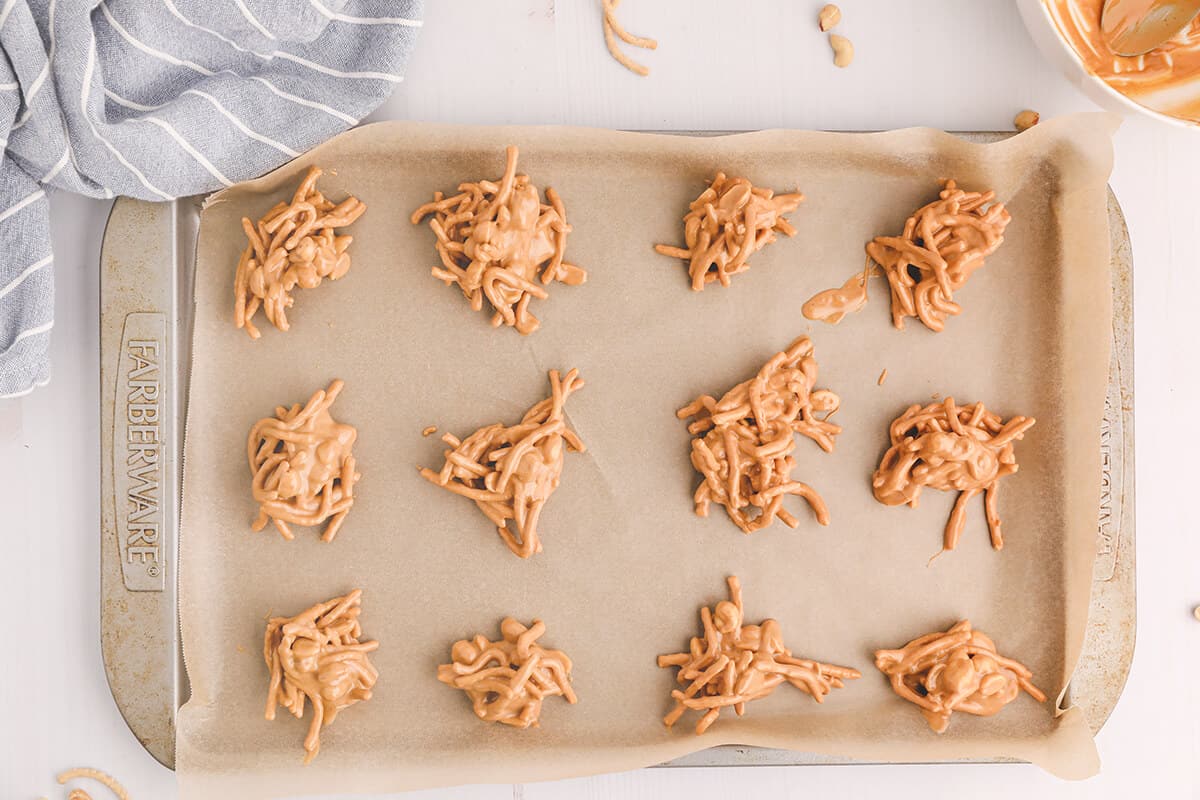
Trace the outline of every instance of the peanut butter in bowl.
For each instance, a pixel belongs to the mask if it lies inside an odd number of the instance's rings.
[[[1100,24],[1104,0],[1023,0],[1021,8],[1031,32],[1045,49],[1046,44],[1039,28],[1045,27],[1069,50],[1075,62],[1104,91],[1101,96],[1093,92],[1094,99],[1110,105],[1117,101],[1126,109],[1137,108],[1161,119],[1165,117],[1189,125],[1200,123],[1200,19],[1195,20],[1177,35],[1160,47],[1140,56],[1130,57],[1116,55],[1105,42]]]

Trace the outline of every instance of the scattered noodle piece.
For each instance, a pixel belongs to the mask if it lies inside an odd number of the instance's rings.
[[[1031,682],[1032,672],[1021,663],[999,655],[992,640],[981,631],[973,630],[969,620],[962,620],[945,632],[934,632],[914,639],[898,650],[880,650],[875,652],[875,663],[878,669],[888,676],[897,695],[917,705],[933,731],[940,734],[946,730],[953,712],[958,711],[979,716],[990,716],[999,712],[1023,690],[1041,704],[1047,697]]]
[[[888,375],[888,371],[885,367],[881,372],[879,376],[877,381],[877,385],[882,386],[886,380]]]
[[[529,628],[508,616],[501,623],[502,640],[493,642],[478,633],[472,640],[459,640],[451,648],[452,663],[438,665],[437,676],[439,681],[464,691],[471,700],[475,713],[480,719],[524,729],[538,725],[543,698],[561,696],[571,704],[578,702],[570,682],[572,663],[564,652],[544,648],[536,642],[545,632],[547,626],[540,620],[535,620]]]
[[[783,215],[795,210],[805,198],[801,193],[775,195],[773,190],[753,186],[746,178],[728,178],[724,172],[717,172],[710,185],[689,207],[689,213],[683,217],[686,249],[658,243],[654,248],[659,254],[687,260],[693,291],[702,291],[709,282],[717,281],[728,288],[731,276],[750,268],[748,257],[775,241],[777,231],[792,238],[797,232]]]
[[[514,554],[525,559],[543,550],[536,526],[544,506],[559,484],[564,461],[564,446],[576,452],[585,452],[585,445],[566,424],[563,407],[570,395],[585,384],[573,368],[561,379],[557,370],[550,371],[551,396],[531,407],[518,424],[510,427],[497,423],[479,429],[462,441],[448,432],[441,438],[451,449],[445,452],[445,462],[440,472],[420,467],[420,474],[434,484],[473,500],[482,513],[496,525],[499,536]],[[516,536],[509,527],[509,520],[515,521]]]
[[[379,647],[378,641],[360,642],[361,630],[358,618],[361,610],[361,590],[356,589],[345,595],[314,606],[292,618],[279,617],[268,620],[264,641],[264,658],[270,671],[270,681],[265,716],[266,720],[274,720],[277,706],[282,706],[300,720],[304,716],[306,699],[312,706],[313,714],[304,743],[306,766],[316,757],[320,748],[320,730],[332,723],[340,710],[371,698],[378,674],[367,655]]]
[[[129,800],[129,795],[122,785],[113,777],[102,771],[90,768],[74,768],[57,775],[57,782],[62,786],[72,780],[83,778],[93,780],[102,784],[107,788],[120,800]],[[90,800],[90,796],[84,789],[72,789],[68,800]]]
[[[836,435],[843,429],[827,420],[841,402],[831,390],[814,390],[818,368],[810,339],[800,336],[788,349],[773,356],[759,371],[756,376],[733,387],[718,401],[706,394],[676,412],[680,419],[694,418],[687,428],[693,436],[691,462],[704,479],[694,492],[695,514],[707,518],[711,501],[724,506],[731,520],[746,534],[768,527],[777,517],[793,529],[800,523],[782,505],[785,495],[796,494],[805,498],[822,526],[829,523],[829,511],[819,494],[808,485],[790,478],[794,466],[795,432],[811,438],[826,452],[832,452]]]
[[[873,477],[874,497],[887,506],[906,504],[916,508],[923,487],[960,492],[945,529],[942,552],[955,549],[964,526],[967,503],[981,491],[985,493],[985,510],[993,549],[1002,550],[1003,540],[997,506],[999,479],[1018,471],[1012,444],[1037,422],[1034,418],[1016,416],[1006,422],[980,403],[958,407],[952,397],[926,406],[912,405],[890,425],[890,445]]]
[[[617,43],[617,38],[628,44],[645,49],[656,50],[658,45],[656,40],[631,34],[620,24],[616,17],[616,10],[621,0],[601,0],[603,9],[603,28],[606,45],[613,58],[629,70],[641,76],[645,76],[650,73],[648,68],[634,61],[624,54]]]
[[[323,171],[313,165],[296,191],[290,203],[280,202],[255,224],[245,217],[241,221],[248,243],[239,260],[235,277],[235,324],[256,339],[261,335],[251,320],[261,305],[269,322],[282,332],[290,329],[285,310],[293,306],[292,290],[297,286],[307,289],[318,287],[323,279],[338,280],[350,269],[350,257],[347,250],[352,241],[352,236],[335,234],[336,229],[350,225],[366,211],[366,205],[352,196],[335,205],[316,189],[316,181]]]
[[[247,440],[247,456],[253,477],[252,496],[260,505],[259,513],[252,525],[253,531],[261,531],[271,520],[283,538],[290,540],[294,538],[288,525],[317,526],[329,520],[321,539],[327,543],[334,539],[354,502],[353,487],[361,476],[356,470],[356,462],[351,450],[358,434],[353,426],[337,422],[330,414],[330,408],[344,386],[342,380],[333,380],[327,390],[318,390],[304,406],[276,407],[275,416],[261,419],[252,427]]]
[[[545,299],[549,296],[543,286],[557,280],[574,287],[586,282],[587,271],[563,260],[570,227],[561,199],[552,188],[545,189],[546,203],[539,201],[538,189],[525,174],[517,174],[518,147],[508,146],[505,174],[496,182],[486,180],[458,185],[459,194],[448,198],[436,191],[433,201],[418,208],[410,217],[413,225],[432,215],[429,224],[437,239],[435,245],[443,265],[431,268],[432,275],[448,285],[457,285],[474,310],[481,311],[485,297],[494,310],[492,326],[508,325],[525,336],[538,328],[540,322],[528,309],[531,298]]]
[[[1004,232],[1011,218],[1003,203],[994,202],[995,192],[967,192],[958,188],[954,180],[946,180],[937,200],[922,207],[909,217],[900,236],[881,236],[866,245],[867,255],[883,268],[891,288],[893,324],[898,329],[903,329],[906,317],[915,316],[932,331],[941,332],[947,317],[961,313],[961,307],[953,301],[953,292],[962,288],[972,273],[1002,244]]]
[[[430,425],[423,429],[421,433],[423,437],[427,437],[437,432],[438,429],[436,425]]]
[[[689,651],[657,656],[659,668],[679,667],[675,680],[687,690],[672,690],[675,708],[663,718],[668,729],[689,709],[704,712],[694,729],[697,735],[703,734],[718,717],[721,709],[732,706],[738,716],[743,715],[746,703],[769,695],[784,681],[807,693],[819,704],[835,688],[843,688],[844,680],[860,678],[857,670],[794,657],[784,645],[779,623],[772,618],[755,625],[745,625],[740,582],[735,575],[727,579],[731,599],[718,602],[714,608],[702,607],[700,613],[704,635],[691,638]]]

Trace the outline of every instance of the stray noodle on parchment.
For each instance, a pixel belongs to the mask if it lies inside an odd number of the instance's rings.
[[[914,404],[890,424],[889,434],[891,443],[872,479],[874,495],[879,502],[891,506],[905,504],[916,507],[923,487],[960,493],[945,528],[942,552],[955,549],[964,526],[967,503],[981,491],[985,493],[985,511],[993,549],[1003,549],[1003,539],[997,505],[999,479],[1019,471],[1012,444],[1037,422],[1034,418],[1016,416],[1006,422],[981,403],[959,407],[951,398],[922,407]]]
[[[437,675],[439,681],[465,692],[471,700],[475,714],[484,721],[496,722],[523,729],[538,725],[543,699],[561,695],[568,703],[575,704],[577,699],[570,682],[572,663],[564,652],[544,648],[536,642],[545,632],[547,626],[539,619],[528,627],[510,616],[501,622],[502,640],[492,642],[480,633],[470,640],[460,640],[451,647],[451,663],[439,665]]]
[[[540,322],[528,309],[531,298],[546,299],[549,295],[543,287],[556,280],[575,287],[586,281],[586,270],[564,261],[567,236],[571,231],[561,199],[551,187],[545,188],[546,204],[539,200],[538,190],[527,175],[516,173],[518,147],[508,146],[505,174],[496,182],[484,180],[459,184],[457,196],[447,197],[436,191],[433,201],[418,208],[410,217],[413,225],[432,215],[429,224],[437,239],[435,245],[443,266],[431,268],[432,275],[448,285],[457,285],[474,310],[481,311],[485,297],[493,309],[492,326],[508,325],[525,336],[538,328]]]
[[[584,385],[575,368],[561,378],[557,370],[550,371],[551,396],[532,406],[517,425],[511,426],[496,423],[479,429],[463,440],[447,432],[440,438],[452,449],[445,451],[445,462],[440,472],[419,467],[421,475],[434,484],[473,500],[482,513],[495,524],[499,535],[509,549],[521,558],[527,558],[543,550],[537,529],[540,513],[560,482],[564,460],[564,447],[579,453],[587,448],[565,421],[564,406],[570,395]],[[509,528],[510,519],[514,523],[516,534]]]
[[[1021,663],[999,655],[992,640],[981,631],[973,630],[969,620],[962,620],[946,631],[927,634],[910,641],[901,649],[875,651],[875,664],[889,679],[896,694],[918,706],[932,730],[940,734],[947,729],[951,715],[956,711],[981,716],[993,716],[1015,699],[1023,690],[1040,703],[1046,700],[1044,693],[1032,684],[1032,672]]]
[[[794,466],[795,432],[811,438],[826,452],[832,452],[835,438],[843,429],[827,420],[840,404],[839,396],[826,389],[814,390],[818,369],[810,339],[800,336],[788,349],[773,356],[759,371],[756,376],[733,387],[719,401],[706,394],[676,412],[680,419],[694,418],[687,428],[693,436],[691,462],[704,479],[694,492],[695,514],[706,518],[712,501],[724,506],[731,520],[746,534],[768,527],[777,517],[794,529],[799,521],[782,506],[784,497],[792,493],[804,497],[821,525],[829,524],[829,512],[820,495],[807,484],[790,479]]]
[[[620,24],[616,17],[616,9],[621,0],[601,0],[603,11],[603,28],[606,45],[613,58],[629,70],[641,76],[645,76],[649,74],[648,68],[634,61],[624,54],[617,43],[617,38],[626,43],[638,47],[651,50],[656,50],[658,45],[656,40],[631,34]]]
[[[683,218],[686,249],[657,243],[655,250],[660,254],[686,260],[693,290],[700,291],[715,280],[728,287],[732,276],[749,268],[749,256],[776,241],[776,231],[790,237],[796,235],[796,230],[783,215],[795,210],[805,198],[800,192],[776,195],[773,190],[754,186],[746,178],[728,178],[724,172],[717,172],[709,187],[689,205],[689,212]]]
[[[308,289],[318,287],[324,278],[336,280],[344,276],[350,267],[349,247],[353,237],[334,233],[336,229],[350,225],[366,211],[366,205],[352,196],[335,205],[316,189],[316,181],[323,171],[313,165],[289,202],[280,202],[255,224],[243,217],[242,224],[248,243],[239,260],[235,278],[235,324],[256,339],[261,335],[251,320],[261,305],[269,322],[283,332],[290,328],[285,311],[293,305],[292,290],[297,286]]]
[[[269,619],[264,639],[264,658],[271,674],[265,716],[266,720],[274,720],[277,706],[282,706],[300,720],[304,715],[306,701],[312,705],[312,717],[304,743],[306,766],[316,757],[320,748],[320,730],[332,723],[340,710],[370,698],[379,674],[367,656],[379,646],[378,641],[360,641],[361,627],[358,619],[361,609],[361,590],[356,589],[345,595],[314,606],[294,617],[277,617]]]
[[[103,771],[91,768],[74,768],[57,775],[57,781],[60,785],[64,785],[70,781],[82,778],[97,781],[107,788],[120,800],[129,800],[129,794],[117,780]],[[68,800],[91,800],[91,795],[85,790],[81,788],[75,788],[70,791]]]
[[[354,502],[353,487],[360,477],[352,451],[358,433],[353,426],[337,422],[330,413],[330,408],[344,386],[342,380],[333,380],[327,390],[318,390],[304,406],[276,407],[275,416],[261,419],[252,427],[247,440],[247,456],[253,477],[252,492],[261,509],[251,528],[260,532],[271,520],[283,538],[290,540],[294,538],[288,525],[317,526],[329,520],[321,539],[328,542],[333,540]]]
[[[779,622],[769,618],[756,625],[745,624],[740,583],[736,575],[727,578],[730,598],[717,603],[713,610],[701,607],[702,636],[691,638],[688,652],[657,656],[659,668],[679,667],[676,681],[687,689],[671,691],[676,707],[664,717],[664,724],[670,728],[689,709],[703,712],[695,728],[696,735],[703,734],[716,720],[722,708],[733,707],[738,717],[744,714],[746,702],[766,697],[785,681],[807,693],[819,704],[835,688],[842,688],[845,680],[861,677],[857,670],[794,657],[784,645]]]

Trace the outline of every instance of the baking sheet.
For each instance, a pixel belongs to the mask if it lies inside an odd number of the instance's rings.
[[[1007,756],[1031,760],[1064,777],[1085,777],[1099,766],[1083,715],[1021,700],[990,721],[959,715],[941,738],[873,672],[870,653],[967,616],[1030,667],[1048,695],[1059,696],[1076,661],[1086,618],[1100,468],[1097,448],[1108,360],[1109,292],[1105,194],[1113,116],[1085,115],[1053,121],[1004,143],[979,147],[927,129],[870,135],[769,132],[703,140],[573,129],[464,128],[388,123],[348,133],[279,172],[218,195],[203,214],[197,265],[197,319],[186,457],[181,586],[182,636],[192,695],[179,717],[179,767],[184,797],[255,797],[313,792],[398,790],[449,783],[535,780],[636,767],[726,742],[889,760]],[[803,525],[742,536],[720,515],[694,517],[688,434],[672,412],[701,392],[723,392],[800,334],[812,331],[824,385],[843,395],[842,435],[832,456],[801,441],[796,474],[824,493],[834,524],[821,529],[795,500]],[[544,326],[530,338],[492,328],[427,271],[436,261],[430,230],[407,222],[410,209],[461,180],[499,176],[509,142],[522,146],[521,169],[562,194],[573,226],[568,258],[590,270],[585,287],[558,286],[535,310]],[[801,302],[861,266],[863,241],[893,230],[948,177],[997,190],[1015,216],[1006,243],[958,296],[968,310],[942,334],[891,330],[885,295],[835,329],[801,318]],[[982,509],[974,509],[960,548],[926,569],[954,497],[928,492],[919,510],[881,507],[870,498],[869,475],[884,450],[889,419],[935,392],[1040,419],[1017,450],[1022,467],[1001,495],[1007,545],[998,555],[988,548]],[[429,423],[459,434],[519,414],[546,393],[545,370],[578,366],[589,385],[569,401],[568,416],[590,451],[568,457],[563,483],[542,516],[545,552],[524,563],[511,555],[472,504],[422,481],[413,465],[440,466],[442,446],[419,433]],[[818,705],[787,687],[695,738],[687,725],[663,729],[674,672],[655,668],[655,654],[680,649],[698,629],[697,606],[720,599],[730,572],[743,578],[749,618],[776,617],[795,653],[861,668],[865,676]],[[301,400],[336,375],[348,383],[335,412],[358,427],[359,499],[336,543],[325,545],[312,532],[291,543],[247,529],[254,512],[243,454],[248,426],[279,403]],[[232,326],[231,284],[242,214],[256,216],[290,191],[309,162],[335,170],[321,185],[334,198],[352,190],[370,209],[355,226],[354,265],[347,279],[298,296],[292,331],[253,342]],[[357,585],[365,589],[364,631],[383,644],[374,660],[382,675],[373,701],[346,711],[323,735],[322,757],[299,770],[304,722],[261,719],[267,673],[260,659],[263,616],[296,611]],[[539,729],[520,732],[478,722],[462,694],[435,682],[453,640],[495,627],[508,614],[547,621],[546,643],[572,655],[580,704],[547,703]],[[718,167],[785,192],[798,186],[810,200],[790,217],[800,234],[759,253],[730,289],[691,293],[682,263],[654,255],[650,244],[681,240],[680,215]]]

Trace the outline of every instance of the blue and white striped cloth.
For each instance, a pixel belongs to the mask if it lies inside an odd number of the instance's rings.
[[[205,192],[258,176],[356,123],[379,105],[399,82],[421,22],[422,0],[0,0],[0,245],[0,398],[22,395],[49,381],[48,351],[54,313],[53,280],[46,187],[61,188],[94,197],[130,196],[152,201]]]

